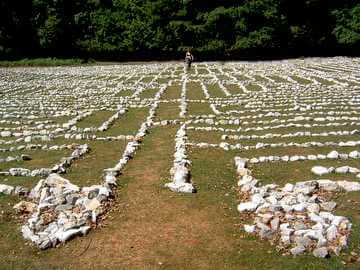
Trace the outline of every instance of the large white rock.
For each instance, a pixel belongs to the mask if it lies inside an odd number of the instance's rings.
[[[283,191],[288,192],[292,192],[294,188],[294,185],[290,183],[288,183],[284,186]]]
[[[343,167],[339,167],[335,169],[335,171],[336,173],[345,174],[349,172],[349,167],[347,166],[341,166]]]
[[[245,223],[244,228],[244,230],[248,233],[253,233],[255,230],[256,226],[254,225],[246,225]]]
[[[313,254],[315,257],[326,258],[324,257],[328,256],[328,251],[326,247],[320,247],[313,250]]]
[[[9,195],[14,191],[14,187],[8,185],[2,184],[0,184],[0,193],[2,193],[8,195]]]
[[[258,206],[258,204],[253,202],[247,202],[243,203],[240,203],[237,208],[237,209],[239,212],[250,211],[255,211]]]
[[[332,241],[336,239],[337,237],[338,231],[336,226],[332,225],[327,229],[326,233],[326,237],[328,241]]]
[[[327,158],[332,159],[338,159],[339,157],[339,153],[338,152],[334,150],[335,151],[331,151],[328,155],[327,153]]]
[[[328,174],[328,168],[321,166],[314,166],[313,168],[312,166],[311,172],[315,174],[320,176],[326,174]]]
[[[356,182],[342,181],[337,181],[337,184],[346,191],[348,192],[353,191],[359,191],[360,189],[360,183]]]
[[[30,202],[25,201],[21,201],[13,207],[15,209],[20,212],[23,212],[30,213],[34,212],[37,207],[37,204]]]
[[[196,190],[191,183],[176,183],[173,182],[165,184],[165,187],[167,187],[171,190],[175,192],[188,193],[194,193]]]
[[[12,133],[9,131],[4,131],[0,132],[1,137],[10,137]]]
[[[339,187],[338,183],[327,179],[319,179],[321,180],[317,180],[317,182],[319,185],[319,187],[327,191],[334,191],[338,190],[340,186]]]
[[[350,158],[358,158],[360,155],[360,153],[359,152],[355,150],[355,151],[350,152],[349,155]]]

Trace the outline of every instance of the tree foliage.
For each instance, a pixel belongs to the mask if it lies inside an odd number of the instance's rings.
[[[199,57],[207,58],[224,57],[233,58],[259,56],[280,56],[314,54],[350,54],[355,53],[360,44],[360,5],[357,0],[328,1],[328,0],[217,0],[210,1],[188,0],[11,0],[1,0],[0,5],[0,55],[4,57],[17,56],[66,56],[83,55],[101,58],[116,58],[120,59],[133,58],[171,58],[181,56],[186,48],[192,48]]]

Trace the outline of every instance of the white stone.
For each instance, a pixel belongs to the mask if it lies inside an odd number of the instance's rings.
[[[345,174],[349,172],[349,167],[347,166],[341,166],[343,167],[339,167],[335,169],[335,171],[336,173]]]
[[[240,212],[249,211],[255,211],[258,206],[258,204],[253,202],[244,202],[246,203],[241,203],[237,206],[237,210]]]
[[[256,226],[254,225],[246,225],[245,223],[244,228],[244,229],[247,233],[251,233],[255,232]]]
[[[314,166],[313,168],[312,166],[311,172],[317,175],[321,175],[320,176],[328,173],[328,169],[326,167],[320,166]]]
[[[317,248],[313,250],[313,254],[315,257],[324,258],[327,256],[328,256],[328,251],[326,247],[319,247],[321,248]]]
[[[331,151],[328,155],[327,153],[327,158],[331,159],[335,159],[339,158],[339,153],[338,152],[334,150],[335,151]]]
[[[284,186],[283,191],[288,192],[292,192],[294,188],[294,185],[289,183],[288,183]]]
[[[14,187],[8,185],[2,184],[0,184],[0,193],[2,193],[8,195],[9,195],[14,191]]]
[[[360,153],[359,152],[355,150],[355,151],[350,152],[349,155],[350,158],[358,158],[360,155]]]
[[[336,239],[337,237],[338,231],[336,226],[332,225],[327,229],[326,233],[326,237],[328,241],[332,241]]]
[[[196,191],[192,184],[190,183],[174,183],[173,182],[165,184],[165,187],[167,187],[171,190],[175,192],[188,193],[194,193]]]
[[[358,182],[339,181],[337,181],[337,184],[346,191],[348,192],[353,191],[359,191],[360,189],[360,183]]]

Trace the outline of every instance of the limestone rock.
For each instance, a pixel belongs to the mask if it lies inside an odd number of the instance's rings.
[[[313,168],[312,166],[311,172],[317,175],[321,175],[320,176],[328,173],[328,169],[326,167],[320,166],[314,166]]]
[[[23,201],[21,201],[13,207],[15,209],[20,212],[31,213],[32,213],[36,210],[37,206],[37,204],[29,202]]]
[[[304,246],[300,245],[299,245],[291,249],[290,250],[291,254],[294,255],[298,255],[304,253],[306,249],[305,248]]]
[[[313,250],[313,254],[315,257],[324,258],[328,256],[328,249],[325,247],[319,247],[321,248],[317,248]]]
[[[0,194],[2,193],[8,195],[9,195],[14,191],[14,187],[8,185],[2,184],[0,184]]]

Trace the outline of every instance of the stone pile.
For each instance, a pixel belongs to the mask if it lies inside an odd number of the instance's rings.
[[[101,204],[104,201],[113,193],[109,187],[99,185],[81,188],[70,183],[70,181],[56,174],[50,174],[46,179],[40,180],[36,186],[30,191],[29,198],[33,201],[29,202],[24,201],[13,207],[21,211],[26,211],[29,216],[28,220],[22,227],[23,237],[35,243],[39,248],[44,249],[51,247],[55,247],[58,243],[64,242],[77,235],[85,235],[91,229],[90,225],[96,222],[97,218],[104,210]]]
[[[348,247],[348,241],[351,228],[351,223],[346,217],[333,215],[332,212],[336,206],[336,202],[328,201],[324,194],[328,193],[344,191],[360,191],[360,185],[358,182],[318,180],[299,182],[294,184],[288,183],[283,188],[275,184],[261,185],[258,180],[251,176],[251,172],[247,167],[248,160],[239,157],[235,157],[235,162],[239,179],[238,184],[243,194],[247,194],[247,200],[239,204],[237,208],[239,212],[248,212],[253,213],[254,221],[253,225],[244,225],[244,230],[249,233],[257,234],[260,238],[275,241],[280,250],[289,250],[291,254],[296,255],[306,252],[312,252],[315,257],[327,257],[331,253],[339,255],[342,249]]]

